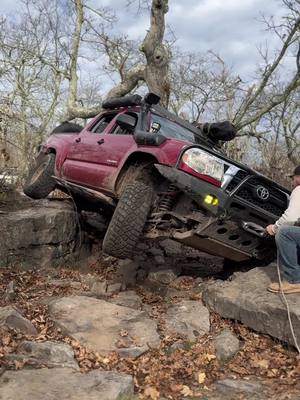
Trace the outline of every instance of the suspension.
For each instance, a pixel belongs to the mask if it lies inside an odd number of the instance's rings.
[[[176,196],[178,192],[178,188],[173,184],[170,184],[168,187],[167,191],[163,193],[163,196],[160,202],[159,207],[159,212],[163,212],[170,211],[172,207],[175,197]]]

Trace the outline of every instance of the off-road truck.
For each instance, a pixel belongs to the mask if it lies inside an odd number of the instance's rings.
[[[158,104],[160,98],[150,93],[143,98],[133,95],[109,100],[102,105],[103,111],[83,128],[75,132],[59,132],[60,128],[56,128],[39,150],[39,154],[24,186],[24,193],[35,199],[46,197],[53,189],[58,188],[72,195],[79,210],[89,210],[98,211],[107,218],[108,226],[103,242],[103,252],[119,258],[131,258],[134,252],[141,237],[156,239],[168,237],[199,250],[237,262],[256,259],[262,262],[270,260],[274,254],[274,242],[263,235],[265,225],[275,222],[287,207],[290,192],[268,178],[226,156],[218,142],[233,139],[232,130],[227,123],[206,124],[201,129],[174,115]]]

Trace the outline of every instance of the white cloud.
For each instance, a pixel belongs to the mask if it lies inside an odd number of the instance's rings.
[[[13,13],[18,8],[16,2],[12,0],[0,0],[0,14],[3,15],[7,15]]]
[[[270,0],[266,3],[259,0],[201,0],[190,0],[184,3],[178,0],[175,0],[175,4],[170,3],[170,9],[166,18],[168,22],[172,27],[178,40],[179,47],[188,51],[193,51],[204,52],[208,50],[212,50],[220,54],[228,64],[232,65],[238,74],[250,75],[254,70],[258,60],[258,55],[257,48],[261,43],[268,42],[271,46],[275,44],[276,40],[265,28],[261,21],[262,14],[280,16],[283,12],[276,0]]]
[[[257,48],[261,43],[268,43],[271,48],[276,44],[276,38],[265,30],[264,26],[259,20],[262,14],[279,16],[283,13],[278,0],[269,0],[265,2],[257,0],[169,0],[169,11],[166,16],[166,22],[172,29],[177,39],[176,45],[184,51],[203,52],[210,50],[219,53],[224,60],[241,76],[249,77],[254,71],[259,60]],[[95,7],[109,7],[115,11],[119,20],[114,27],[114,31],[126,34],[133,40],[142,40],[150,24],[149,10],[137,14],[137,2],[126,8],[127,0],[89,0],[89,4]],[[18,2],[13,0],[0,0],[0,14],[12,13],[18,9]]]

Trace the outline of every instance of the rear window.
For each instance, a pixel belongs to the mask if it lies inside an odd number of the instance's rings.
[[[152,123],[156,123],[160,125],[158,132],[168,138],[172,138],[180,140],[188,141],[192,143],[195,143],[195,137],[193,133],[187,129],[167,119],[152,113],[151,117],[151,126],[153,126]]]

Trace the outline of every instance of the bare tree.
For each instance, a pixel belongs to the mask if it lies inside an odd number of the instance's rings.
[[[83,26],[87,22],[88,30],[94,34],[93,41],[103,47],[105,52],[109,59],[109,63],[119,72],[121,79],[119,83],[108,92],[106,98],[118,96],[122,96],[129,93],[137,87],[140,81],[145,81],[150,91],[154,92],[161,97],[162,103],[167,106],[170,92],[170,88],[168,72],[169,66],[170,54],[163,41],[165,30],[165,15],[168,10],[168,0],[152,0],[150,23],[150,27],[140,48],[146,58],[146,63],[132,63],[131,68],[127,68],[128,61],[132,56],[131,51],[124,51],[129,42],[125,39],[121,40],[111,39],[104,33],[102,29],[95,26],[88,17],[87,11],[94,13],[97,11],[85,6],[82,0],[75,0],[76,23],[72,38],[72,43],[70,56],[71,60],[70,66],[69,87],[67,114],[68,120],[76,117],[87,118],[93,116],[100,111],[101,107],[86,108],[78,106],[78,57],[81,44]],[[100,18],[104,18],[102,14],[96,13]]]
[[[184,113],[188,113],[190,119],[194,121],[199,121],[217,119],[232,119],[234,110],[235,95],[240,83],[240,79],[232,74],[221,57],[211,52],[204,55],[189,53],[180,53],[178,50],[171,65],[171,82],[172,90],[170,100],[170,108],[177,114]]]
[[[282,0],[288,9],[288,13],[283,19],[281,24],[277,27],[273,21],[266,21],[269,27],[278,37],[282,44],[279,51],[273,60],[269,61],[267,54],[263,55],[265,63],[264,69],[261,72],[261,76],[258,81],[247,89],[237,110],[233,120],[237,128],[240,130],[254,123],[258,124],[262,117],[268,113],[280,104],[284,103],[291,93],[299,89],[300,85],[300,6],[299,0],[289,0],[291,1]],[[271,91],[269,90],[273,79],[286,56],[290,55],[293,51],[295,54],[295,68],[290,80],[285,75],[284,80],[276,92],[273,86]]]
[[[7,137],[14,130],[14,136],[10,141],[15,142],[23,149],[23,154],[32,154],[32,149],[42,138],[47,128],[52,121],[56,113],[61,93],[61,82],[63,76],[60,63],[61,59],[58,48],[53,45],[53,35],[57,32],[51,32],[52,21],[48,18],[51,14],[52,19],[58,18],[58,10],[54,7],[50,10],[45,2],[39,2],[39,11],[34,13],[28,0],[24,5],[24,13],[21,23],[4,21],[4,32],[0,37],[0,63],[3,72],[0,78],[2,97],[6,99],[10,107],[5,109]],[[58,26],[57,20],[54,26]]]
[[[145,70],[145,80],[150,91],[154,92],[161,97],[161,103],[167,106],[169,101],[170,89],[169,76],[168,76],[170,56],[169,51],[163,43],[163,41],[165,30],[165,15],[168,11],[168,0],[152,0],[150,23],[150,28],[145,37],[140,49],[145,54],[147,62]]]

